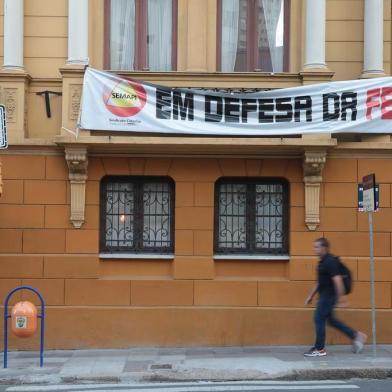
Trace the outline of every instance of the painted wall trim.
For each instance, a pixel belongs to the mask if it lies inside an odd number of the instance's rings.
[[[152,259],[156,260],[157,259],[172,260],[176,257],[175,256],[174,254],[140,254],[124,253],[120,254],[106,253],[100,253],[99,256],[100,259]]]
[[[215,260],[277,260],[281,261],[290,260],[290,256],[288,255],[244,255],[240,254],[242,255],[214,255],[213,258]]]

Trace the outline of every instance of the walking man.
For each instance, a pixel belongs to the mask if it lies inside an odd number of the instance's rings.
[[[320,295],[314,315],[316,338],[315,345],[303,355],[307,357],[312,357],[325,356],[327,353],[325,349],[326,329],[326,322],[346,335],[352,340],[353,352],[358,353],[362,351],[367,335],[362,332],[354,330],[334,317],[334,307],[343,307],[347,305],[344,298],[344,286],[342,277],[340,274],[338,259],[330,253],[330,246],[329,241],[325,238],[319,238],[314,243],[314,252],[319,257],[318,274],[317,283],[305,302],[307,305],[311,304],[312,300],[316,293]]]

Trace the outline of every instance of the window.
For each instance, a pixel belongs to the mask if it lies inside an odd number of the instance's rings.
[[[288,48],[289,26],[289,0],[218,0],[218,30],[217,61],[219,70],[225,72],[252,71],[281,72],[288,71]]]
[[[170,71],[176,69],[177,33],[177,0],[106,0],[105,20],[106,24],[106,51],[105,67],[115,70],[129,70]]]
[[[282,179],[248,178],[222,178],[216,183],[215,192],[215,254],[249,254],[288,255],[288,185],[286,180]]]
[[[169,254],[174,252],[174,184],[171,179],[164,177],[105,177],[101,183],[100,251],[104,253],[147,253]]]

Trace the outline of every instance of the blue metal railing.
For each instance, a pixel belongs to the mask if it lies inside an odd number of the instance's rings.
[[[29,286],[23,285],[17,287],[10,291],[6,298],[4,302],[4,368],[7,368],[8,360],[7,362],[8,350],[8,320],[11,316],[8,313],[8,304],[9,300],[13,294],[17,291],[24,289],[32,291],[39,297],[41,304],[41,314],[37,316],[40,320],[40,367],[43,367],[44,344],[45,308],[45,304],[44,300],[42,296],[38,290]]]

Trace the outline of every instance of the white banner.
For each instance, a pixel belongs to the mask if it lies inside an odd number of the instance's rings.
[[[240,94],[227,94],[189,89],[171,88],[120,77],[114,74],[87,68],[84,79],[80,128],[91,130],[135,132],[148,132],[170,134],[259,136],[292,135],[311,133],[390,133],[392,129],[392,77],[326,83],[301,87]]]

